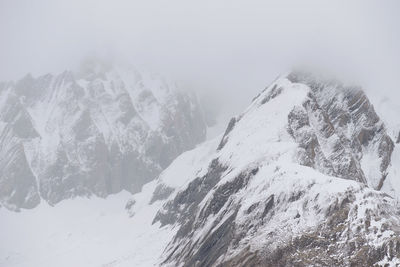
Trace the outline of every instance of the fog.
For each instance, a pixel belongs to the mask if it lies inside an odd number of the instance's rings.
[[[396,96],[400,74],[400,22],[398,1],[224,1],[174,1],[76,0],[60,1],[50,0],[22,1],[0,0],[0,80],[17,79],[29,72],[37,75],[49,72],[59,72],[65,69],[73,69],[86,57],[98,57],[112,60],[129,62],[136,66],[144,67],[168,76],[182,83],[185,87],[196,90],[206,99],[223,109],[226,117],[239,112],[246,107],[254,96],[278,75],[289,70],[294,66],[310,65],[320,69],[325,69],[347,75],[370,90],[389,96]]]
[[[0,267],[42,266],[115,266],[309,266],[325,264],[332,266],[400,266],[400,86],[400,0],[275,0],[141,0],[0,0]],[[368,97],[340,86],[335,91],[328,82],[317,89],[305,78],[293,75],[290,81],[276,78],[294,69],[310,71],[364,87]],[[112,64],[123,66],[132,65],[145,75],[122,69],[102,75]],[[20,79],[29,73],[36,77],[50,73],[63,75],[34,80],[29,76],[20,83],[1,83]],[[232,117],[242,113],[259,93],[271,83],[270,90],[264,91],[243,116]],[[176,91],[175,84],[157,80],[161,75],[173,80],[186,92]]]

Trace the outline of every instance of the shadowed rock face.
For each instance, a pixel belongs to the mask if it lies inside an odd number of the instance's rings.
[[[39,191],[42,198],[52,204],[70,197],[96,195],[102,197],[124,190],[134,193],[139,191],[143,185],[153,179],[181,153],[192,148],[206,137],[206,128],[202,113],[195,96],[190,93],[181,91],[172,83],[165,81],[161,78],[131,70],[90,68],[83,72],[76,74],[65,72],[59,75],[45,75],[38,78],[27,76],[16,83],[3,83],[0,87],[0,121],[3,126],[0,134],[4,136],[0,145],[3,168],[0,178],[0,198],[3,206],[19,208],[31,208],[39,204]],[[13,171],[15,165],[19,172]]]
[[[221,150],[228,140],[228,137],[229,133],[234,127],[237,121],[237,119],[236,118],[232,118],[229,123],[227,128],[225,132],[217,149],[220,150]]]
[[[178,222],[182,223],[187,222],[188,226],[187,227],[183,226],[180,231],[182,236],[186,235],[185,228],[189,228],[193,217],[190,215],[197,209],[199,204],[211,189],[217,184],[220,179],[222,174],[226,171],[226,167],[222,166],[218,161],[218,159],[214,159],[210,164],[208,173],[206,175],[197,178],[192,181],[184,191],[179,192],[173,201],[167,203],[167,204],[164,208],[165,212],[161,211],[157,213],[153,223],[159,221],[161,222],[161,225],[172,224]]]
[[[394,143],[387,133],[384,124],[379,118],[364,92],[358,88],[346,87],[338,82],[324,82],[302,73],[291,73],[288,77],[292,82],[306,84],[311,89],[302,106],[296,106],[289,115],[288,131],[300,146],[298,155],[301,164],[315,168],[324,173],[334,176],[358,181],[366,184],[375,189],[380,189],[386,177],[394,147]],[[371,173],[362,162],[367,157],[379,161],[374,166],[379,171]]]
[[[206,166],[200,165],[199,170],[207,170],[204,176],[190,178],[191,182],[168,199],[154,219],[153,223],[160,222],[161,226],[172,225],[176,232],[164,251],[162,265],[169,266],[383,266],[388,262],[394,266],[400,263],[400,212],[396,206],[396,201],[384,192],[379,192],[389,171],[394,144],[366,96],[360,89],[347,87],[335,81],[323,81],[311,76],[299,73],[291,73],[288,77],[280,78],[256,98],[246,112],[231,121],[214,154],[208,155],[211,163]],[[274,121],[274,117],[284,121]]]
[[[27,161],[24,150],[23,141],[15,131],[12,125],[5,123],[0,123],[0,141],[1,145],[0,162],[0,200],[3,205],[9,209],[28,208],[32,208],[39,204],[40,200],[35,176],[33,174]]]
[[[209,218],[218,214],[223,208],[235,206],[230,199],[230,197],[245,187],[251,178],[258,172],[258,168],[241,173],[231,181],[224,183],[220,186],[215,187],[225,175],[229,173],[226,167],[220,164],[217,159],[214,159],[209,166],[209,170],[205,176],[196,178],[192,181],[185,190],[181,191],[177,195],[172,201],[167,203],[161,211],[155,217],[154,222],[160,221],[162,225],[179,223],[180,226],[174,239],[177,243],[183,242],[187,244],[179,249],[179,246],[172,247],[167,251],[166,262],[178,259],[177,262],[186,266],[208,266],[216,261],[220,255],[226,252],[231,241],[234,236],[234,222],[237,210],[232,213],[225,221],[223,215],[216,219],[212,224],[211,230],[206,234],[202,243],[198,250],[194,252],[192,247],[198,245],[196,240],[192,240],[195,230],[204,226]],[[212,197],[199,211],[200,204],[211,190],[214,190]],[[198,217],[192,216],[198,212]]]
[[[10,83],[5,83],[0,85],[0,96],[1,98],[0,115],[0,203],[10,209],[27,208],[31,208],[39,204],[40,200],[36,179],[31,169],[26,157],[24,144],[26,140],[37,138],[38,134],[34,128],[29,114],[23,107],[19,100],[17,95],[13,92],[9,92],[8,88],[14,84]]]

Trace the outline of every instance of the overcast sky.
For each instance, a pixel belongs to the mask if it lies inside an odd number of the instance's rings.
[[[400,1],[195,1],[66,0],[0,0],[0,80],[17,79],[29,72],[35,75],[75,68],[82,59],[88,56],[96,56],[127,60],[138,66],[144,66],[158,72],[163,73],[202,93],[215,94],[229,114],[239,112],[248,105],[250,100],[279,74],[285,72],[295,65],[309,64],[339,70],[352,76],[363,85],[390,94],[398,90],[400,75]]]

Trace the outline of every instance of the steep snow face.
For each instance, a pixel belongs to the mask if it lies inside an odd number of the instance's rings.
[[[6,83],[1,85],[0,118],[3,125],[2,130],[3,139],[1,153],[5,167],[0,183],[4,185],[0,195],[1,203],[9,208],[32,207],[38,204],[38,195],[52,204],[71,197],[95,194],[101,198],[124,189],[130,192],[138,192],[144,184],[155,178],[179,153],[192,148],[206,137],[206,128],[202,113],[196,98],[193,94],[179,90],[176,85],[157,76],[139,72],[133,69],[111,68],[92,68],[78,73],[66,72],[56,76],[50,74],[35,78],[27,76],[14,84]],[[21,169],[18,175],[11,171],[14,165],[20,165]],[[11,137],[13,144],[6,144]],[[16,179],[25,180],[21,184]],[[11,148],[14,152],[9,154]]]
[[[165,202],[155,217],[153,222],[165,227],[173,226],[176,232],[164,251],[161,264],[169,266],[307,266],[311,264],[318,266],[370,266],[376,264],[398,264],[400,258],[399,211],[396,207],[396,201],[384,192],[375,191],[388,186],[385,178],[392,169],[391,159],[397,157],[394,143],[365,95],[360,89],[347,87],[336,82],[329,82],[299,73],[292,74],[278,79],[257,97],[243,114],[231,120],[222,138],[215,141],[215,150],[202,148],[209,151],[187,170],[181,170],[182,184],[179,188],[168,183],[175,175],[174,170],[185,164],[186,153],[181,156],[162,174],[154,187],[152,203]],[[386,191],[396,195],[396,187]]]

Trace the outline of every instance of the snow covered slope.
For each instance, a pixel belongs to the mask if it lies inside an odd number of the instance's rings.
[[[153,222],[166,227],[172,226],[176,231],[163,253],[161,264],[170,266],[366,266],[390,264],[394,266],[400,263],[400,218],[396,200],[387,193],[395,197],[400,190],[393,181],[400,177],[391,174],[397,162],[397,146],[388,134],[385,126],[360,88],[348,87],[336,81],[322,80],[304,73],[293,73],[278,79],[258,96],[243,114],[231,120],[225,133],[212,153],[192,170],[180,174],[187,179],[184,186],[176,189],[168,184],[168,171],[162,174],[155,189],[160,188],[165,190],[154,190],[154,199],[166,199],[162,209],[157,214]],[[182,165],[182,155],[168,169]]]
[[[102,197],[124,190],[131,192],[139,192],[142,185],[153,179],[177,156],[205,139],[206,127],[201,110],[196,98],[193,94],[179,90],[176,85],[158,76],[128,68],[112,67],[100,64],[92,64],[75,73],[67,71],[58,75],[48,74],[34,79],[29,75],[15,83],[1,83],[0,88],[0,165],[2,170],[0,174],[0,203],[10,209],[31,208],[37,205],[42,197],[52,205],[68,197],[95,195]]]
[[[164,245],[163,241],[171,238],[169,232],[160,230],[155,226],[150,225],[152,218],[157,210],[157,206],[139,213],[138,219],[132,220],[125,211],[124,207],[131,194],[124,192],[109,196],[105,199],[94,197],[90,199],[78,198],[65,200],[53,207],[44,202],[35,208],[17,213],[4,209],[0,210],[0,239],[0,266],[18,267],[33,266],[43,267],[58,266],[62,267],[79,266],[91,267],[106,266],[150,266],[158,259],[153,255],[160,255]],[[143,238],[142,230],[151,233]]]
[[[142,191],[134,196],[134,203],[131,194],[125,191],[102,198],[93,196],[89,199],[80,197],[65,200],[54,206],[50,206],[45,202],[40,203],[36,208],[22,211],[17,213],[6,209],[0,209],[0,262],[0,266],[15,267],[35,266],[46,267],[58,266],[63,267],[75,266],[80,267],[126,267],[130,266],[141,267],[157,266],[160,262],[162,252],[173,236],[176,230],[168,226],[160,228],[160,223],[151,224],[163,202],[154,200],[153,193],[159,182],[155,180],[143,186]],[[190,177],[199,166],[193,165],[202,163],[214,149],[217,144],[213,141],[205,144],[180,156],[178,161],[185,164],[173,165],[165,170],[162,177],[163,183],[175,188],[185,184],[185,176],[179,175],[185,173]],[[125,208],[129,208],[129,214]]]

